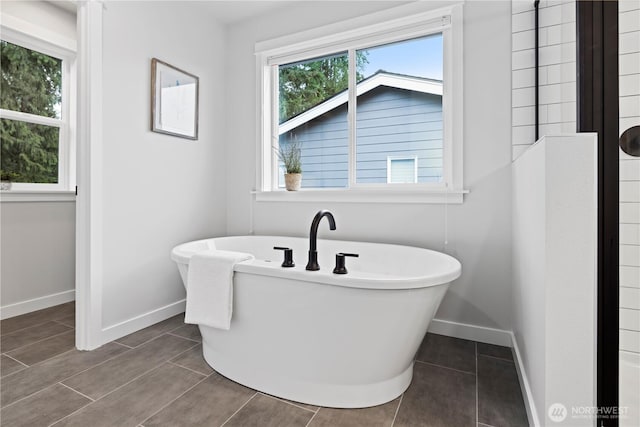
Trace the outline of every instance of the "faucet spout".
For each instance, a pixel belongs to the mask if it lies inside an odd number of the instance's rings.
[[[309,258],[306,266],[306,270],[315,271],[319,270],[320,267],[317,261],[317,235],[318,227],[323,217],[327,217],[329,224],[330,230],[335,230],[336,228],[335,220],[331,212],[324,210],[320,210],[315,216],[312,222],[310,232]]]

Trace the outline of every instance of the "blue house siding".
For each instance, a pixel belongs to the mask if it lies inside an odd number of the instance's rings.
[[[418,166],[418,182],[436,182],[441,179],[443,150],[442,105],[441,96],[388,87],[380,86],[358,97],[356,120],[356,179],[358,183],[387,183],[387,157],[416,157]],[[302,153],[303,187],[346,187],[348,182],[348,141],[347,106],[344,104],[280,136],[280,145],[286,145],[294,136],[300,145]]]

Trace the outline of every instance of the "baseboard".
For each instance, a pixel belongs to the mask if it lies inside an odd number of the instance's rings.
[[[72,289],[67,291],[36,298],[0,307],[0,319],[5,319],[43,309],[75,300],[75,290]]]
[[[522,362],[521,354],[515,336],[512,332],[509,332],[512,342],[512,350],[514,357],[516,369],[527,414],[529,425],[535,427],[541,426],[536,409],[526,371]]]
[[[105,344],[162,321],[185,311],[186,300],[184,299],[135,317],[111,326],[106,327],[102,331],[102,344]]]
[[[430,324],[428,331],[432,333],[458,338],[502,346],[511,347],[512,345],[511,332],[503,330],[473,325],[443,320],[437,319],[433,319]]]

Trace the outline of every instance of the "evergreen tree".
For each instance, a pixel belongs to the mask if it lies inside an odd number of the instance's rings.
[[[324,101],[348,88],[348,56],[343,54],[324,58],[282,66],[279,70],[279,122],[282,123]],[[356,62],[357,82],[363,79],[362,71],[368,62],[366,51],[357,51],[356,56]]]
[[[62,69],[60,60],[4,41],[0,41],[0,66],[1,70],[0,87],[0,108],[54,118],[60,117],[58,108],[61,102]],[[4,173],[12,173],[17,176],[14,181],[19,182],[56,183],[58,179],[58,157],[59,129],[55,127],[28,123],[9,119],[0,119],[0,167]]]

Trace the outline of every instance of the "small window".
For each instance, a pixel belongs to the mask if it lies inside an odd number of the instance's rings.
[[[396,184],[399,183],[414,183],[418,182],[418,176],[417,159],[416,157],[408,158],[394,158],[388,157],[387,164],[387,182]]]
[[[263,111],[262,168],[259,185],[263,192],[279,190],[283,187],[282,163],[278,160],[277,151],[294,141],[301,149],[302,189],[316,189],[401,188],[390,184],[403,183],[427,191],[462,191],[462,81],[461,8],[456,6],[375,25],[295,45],[289,50],[283,46],[259,52],[263,73],[262,86]]]
[[[4,34],[0,44],[1,85],[0,90],[0,130],[1,148],[0,167],[3,173],[11,176],[15,190],[70,190],[71,149],[70,110],[69,103],[70,64],[67,56],[63,54],[57,56],[51,47],[40,50],[34,47],[45,42],[26,40],[4,40]]]

